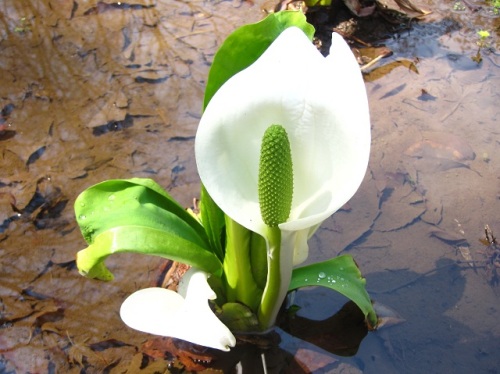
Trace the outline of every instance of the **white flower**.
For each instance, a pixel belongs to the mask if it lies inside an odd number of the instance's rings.
[[[120,314],[123,321],[129,326],[137,330],[157,335],[173,337],[204,346],[226,351],[235,346],[236,342],[234,335],[217,317],[210,308],[208,301],[215,299],[216,295],[207,282],[208,274],[192,267],[183,277],[178,288],[178,292],[156,287],[139,290],[128,297],[121,306]]]
[[[368,103],[364,84],[357,62],[345,41],[334,32],[329,57],[323,57],[300,29],[291,26],[283,32],[254,64],[229,79],[216,93],[205,110],[198,129],[195,146],[197,165],[202,182],[213,199],[227,215],[248,229],[266,236],[266,226],[261,217],[257,188],[260,150],[263,134],[271,124],[280,124],[286,129],[290,142],[293,165],[293,198],[291,211],[287,221],[279,225],[285,242],[293,247],[293,264],[304,262],[308,254],[307,240],[321,223],[349,200],[357,190],[365,174],[368,162],[370,146],[370,127]]]

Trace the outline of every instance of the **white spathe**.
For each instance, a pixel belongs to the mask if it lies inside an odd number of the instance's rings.
[[[257,184],[261,141],[264,133],[271,124],[280,124],[286,129],[290,141],[294,173],[293,200],[289,220],[279,225],[285,240],[294,249],[285,249],[284,257],[293,256],[293,265],[304,262],[308,254],[307,240],[321,223],[349,200],[361,184],[368,164],[371,137],[368,103],[364,84],[359,67],[347,44],[339,35],[334,33],[329,56],[323,57],[300,29],[291,26],[283,32],[254,64],[232,77],[217,91],[204,112],[197,133],[195,147],[197,165],[202,182],[213,199],[227,215],[248,229],[266,236],[266,228],[260,213]]]
[[[215,315],[210,308],[208,301],[215,299],[216,295],[207,282],[208,274],[192,267],[183,277],[178,288],[178,292],[156,287],[139,290],[128,297],[123,303],[120,310],[120,316],[127,325],[137,330],[157,335],[173,337],[204,346],[226,351],[235,346],[236,340],[233,334]]]

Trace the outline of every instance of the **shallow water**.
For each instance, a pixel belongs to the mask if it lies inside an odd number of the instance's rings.
[[[134,372],[139,347],[148,337],[125,328],[117,314],[122,300],[131,292],[154,282],[159,260],[124,254],[108,260],[117,279],[107,284],[79,277],[73,262],[76,251],[85,246],[73,218],[72,206],[77,194],[90,185],[109,178],[152,177],[187,207],[198,194],[199,182],[194,161],[193,144],[208,67],[218,46],[235,27],[262,18],[261,5],[242,2],[170,2],[139,0],[118,5],[111,2],[46,0],[30,4],[5,0],[0,6],[0,111],[0,146],[2,162],[0,185],[0,372],[79,372],[85,366],[88,372]],[[372,149],[369,171],[358,193],[346,207],[327,220],[311,242],[311,261],[343,253],[353,254],[363,272],[372,298],[397,312],[405,321],[368,334],[354,357],[343,358],[309,347],[285,346],[310,370],[335,373],[344,370],[369,373],[497,372],[500,365],[499,287],[483,243],[485,223],[500,237],[500,139],[499,120],[500,54],[484,51],[480,65],[470,59],[477,53],[477,29],[488,29],[492,35],[487,42],[498,51],[498,18],[486,18],[470,11],[452,12],[452,2],[424,4],[435,11],[410,29],[389,27],[382,41],[395,52],[382,63],[394,69],[376,70],[366,77],[372,117]],[[342,298],[321,289],[298,292],[296,302],[306,306],[311,317],[323,320],[344,304]],[[408,60],[417,68],[408,69]]]

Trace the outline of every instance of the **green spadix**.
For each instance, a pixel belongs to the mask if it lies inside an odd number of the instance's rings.
[[[286,130],[283,126],[274,124],[267,128],[262,139],[259,168],[258,181],[258,186],[259,202],[262,218],[265,224],[271,227],[275,227],[287,220],[290,214],[292,204],[293,190],[293,170],[290,144]]]

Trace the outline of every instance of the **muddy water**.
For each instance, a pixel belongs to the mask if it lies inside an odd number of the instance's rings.
[[[2,162],[0,181],[0,372],[14,373],[79,372],[83,366],[89,372],[139,372],[145,367],[136,352],[148,337],[127,329],[119,319],[118,308],[126,295],[155,281],[158,260],[125,255],[108,260],[117,279],[106,284],[79,277],[73,263],[76,251],[85,246],[73,219],[72,204],[78,193],[90,185],[108,178],[153,177],[186,206],[198,195],[199,184],[193,154],[193,141],[200,112],[204,83],[213,54],[226,35],[236,27],[262,17],[259,4],[232,2],[170,2],[147,0],[120,3],[88,1],[45,0],[32,3],[5,0],[0,6],[0,155]],[[435,12],[410,29],[389,26],[379,39],[395,52],[382,63],[390,68],[373,70],[366,78],[372,116],[373,135],[371,161],[365,181],[348,206],[326,222],[311,242],[311,261],[342,253],[354,255],[367,279],[372,298],[396,312],[406,321],[367,335],[355,356],[345,359],[311,347],[284,346],[309,370],[320,372],[364,372],[369,373],[496,372],[500,366],[498,347],[500,343],[500,287],[490,260],[493,250],[480,242],[486,223],[500,237],[500,142],[499,119],[500,55],[483,51],[480,65],[471,59],[477,52],[477,29],[488,29],[493,36],[486,41],[498,51],[498,19],[482,17],[479,11],[452,11],[452,2],[424,4]],[[298,293],[296,301],[314,318],[322,319],[331,315],[345,300],[317,289]],[[160,360],[145,366],[165,370],[166,360]]]

